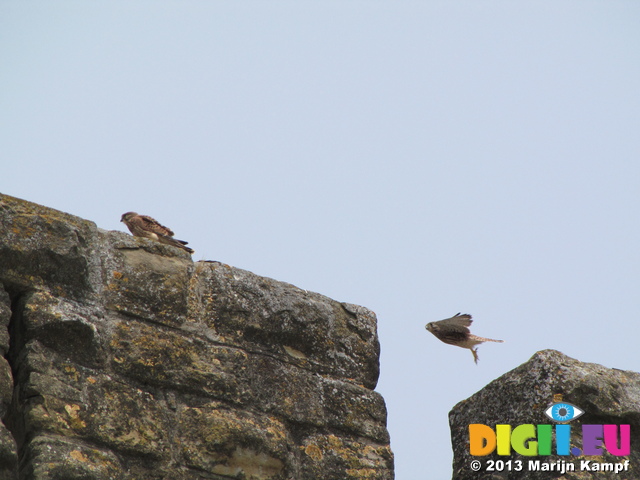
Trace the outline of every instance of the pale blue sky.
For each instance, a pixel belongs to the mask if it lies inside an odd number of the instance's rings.
[[[640,204],[640,3],[633,1],[179,1],[0,1],[0,191],[90,219],[102,228],[123,230],[119,215],[130,209],[156,217],[197,250],[194,259],[214,259],[345,301],[364,305],[377,312],[382,350],[382,372],[378,389],[386,399],[398,480],[451,478],[451,452],[447,414],[454,405],[543,348],[554,348],[582,360],[639,372]],[[474,333],[506,341],[480,346],[480,364],[474,365],[470,352],[440,343],[423,326],[461,311],[475,315]]]

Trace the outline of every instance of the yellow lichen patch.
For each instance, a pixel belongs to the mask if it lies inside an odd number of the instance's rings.
[[[76,368],[70,365],[66,365],[64,368],[65,372],[69,375],[73,377],[74,381],[78,381],[80,375]]]
[[[57,433],[61,433],[68,434],[68,430],[71,426],[68,420],[69,416],[65,409],[65,402],[53,396],[42,395],[43,403],[37,405],[28,412],[29,418],[29,422]]]
[[[341,439],[334,435],[329,435],[327,439],[330,446],[335,449],[337,448],[341,448],[343,445],[343,443]]]
[[[85,471],[88,470],[92,472],[100,472],[99,478],[122,478],[120,474],[120,468],[115,459],[104,453],[98,450],[92,449],[84,449],[83,451],[77,450],[73,450],[68,454],[74,461],[82,464],[81,468]]]
[[[313,459],[313,460],[318,461],[322,460],[323,456],[322,451],[317,445],[311,444],[306,447],[305,450],[306,455]]]
[[[87,379],[88,382],[92,384],[95,384],[97,381],[94,377],[90,376]]]
[[[380,478],[380,469],[379,467],[384,460],[392,455],[388,446],[383,446],[366,444],[356,441],[348,440],[331,435],[316,437],[314,443],[309,443],[309,446],[318,445],[325,459],[333,457],[344,466],[347,476],[344,478],[364,479],[373,478]]]
[[[370,445],[366,445],[362,451],[362,452],[366,457],[375,459],[378,458],[378,450],[377,448]]]
[[[113,271],[113,277],[116,279],[120,279],[124,276],[123,275],[122,273],[117,271]]]
[[[136,445],[141,443],[143,439],[142,438],[137,431],[134,430],[115,438],[120,443],[131,445]]]
[[[86,423],[81,419],[78,413],[80,410],[80,406],[74,404],[72,405],[65,405],[64,409],[65,409],[69,418],[68,422],[71,428],[76,429],[86,428]]]
[[[124,385],[114,382],[102,384],[105,391],[101,392],[100,401],[103,408],[90,414],[89,421],[95,429],[97,437],[103,442],[129,450],[144,453],[150,453],[161,447],[163,425],[158,406],[152,402],[153,397],[144,391],[131,389]]]
[[[347,469],[346,472],[350,477],[361,479],[373,478],[377,478],[379,473],[377,470],[370,468],[362,468],[358,469]]]
[[[84,462],[82,463],[87,463],[89,460],[83,453],[77,450],[74,450],[69,453],[70,457],[77,461]]]
[[[157,365],[157,363],[156,361],[151,359],[140,358],[136,360],[136,364],[137,363],[144,366],[152,367]]]

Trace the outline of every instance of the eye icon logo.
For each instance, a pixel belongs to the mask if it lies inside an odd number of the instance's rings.
[[[574,420],[584,414],[585,412],[576,406],[565,402],[556,403],[549,407],[544,413],[552,420],[556,422],[568,422]]]

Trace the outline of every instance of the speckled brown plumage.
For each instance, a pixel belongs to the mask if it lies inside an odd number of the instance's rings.
[[[473,320],[471,315],[458,313],[452,317],[442,320],[428,323],[425,328],[444,343],[470,349],[473,355],[476,365],[479,358],[475,346],[488,341],[502,343],[504,340],[496,340],[477,336],[471,333],[468,327],[472,324]]]
[[[128,228],[134,236],[149,238],[162,243],[178,247],[192,254],[194,253],[194,250],[186,246],[188,242],[173,238],[174,232],[169,228],[164,226],[150,216],[140,215],[135,212],[127,212],[122,215],[121,220]]]

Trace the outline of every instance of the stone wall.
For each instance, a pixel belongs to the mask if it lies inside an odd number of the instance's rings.
[[[0,479],[167,479],[336,479],[393,479],[393,468],[384,401],[374,390],[379,372],[379,350],[375,315],[364,307],[337,302],[321,295],[219,263],[193,262],[187,252],[120,232],[101,230],[89,221],[5,195],[0,195],[0,448]]]

